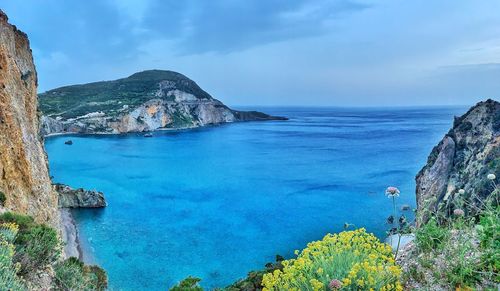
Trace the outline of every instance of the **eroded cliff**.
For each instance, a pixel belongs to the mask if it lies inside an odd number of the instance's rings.
[[[475,105],[464,115],[455,119],[453,127],[432,151],[426,164],[416,177],[416,194],[418,209],[424,221],[428,216],[424,212],[438,212],[445,216],[450,214],[453,209],[460,208],[473,215],[481,206],[481,202],[493,192],[492,182],[487,179],[487,174],[494,174],[500,178],[500,103],[491,99]]]
[[[283,120],[287,118],[271,116],[264,113],[253,111],[239,111],[231,109],[204,91],[192,80],[177,72],[160,70],[150,70],[133,74],[129,77],[116,80],[69,86],[59,88],[40,94],[40,108],[44,115],[42,119],[42,133],[46,135],[56,133],[118,133],[151,131],[158,129],[169,129],[188,128],[239,121],[264,120]]]
[[[7,16],[0,9],[0,191],[6,194],[5,208],[30,215],[37,221],[56,225],[58,221],[57,202],[57,195],[51,185],[47,163],[47,159],[42,139],[39,135],[39,121],[37,111],[37,76],[29,43],[27,36],[13,25],[9,24]]]

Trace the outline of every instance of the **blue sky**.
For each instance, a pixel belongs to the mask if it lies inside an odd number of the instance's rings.
[[[230,105],[289,105],[378,106],[423,105],[467,105],[486,98],[500,99],[500,1],[436,1],[266,0],[259,1],[237,0],[187,0],[183,1],[149,0],[2,0],[0,8],[6,11],[11,22],[29,35],[39,76],[39,92],[65,85],[120,78],[145,69],[167,69],[180,72],[191,78],[212,95]]]

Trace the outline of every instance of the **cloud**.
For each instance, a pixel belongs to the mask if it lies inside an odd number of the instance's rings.
[[[298,0],[241,1],[225,0],[203,1],[179,1],[171,2],[158,0],[151,4],[143,25],[149,30],[158,34],[158,38],[172,39],[177,42],[177,51],[182,54],[213,52],[224,53],[247,49],[252,47],[280,41],[322,35],[330,32],[331,22],[346,13],[351,13],[367,9],[369,5],[346,0],[327,1],[323,0],[310,1]]]
[[[176,70],[190,77],[216,97],[229,104],[342,105],[380,105],[472,103],[478,95],[496,97],[499,91],[500,35],[499,1],[493,0],[475,2],[446,0],[430,3],[418,1],[348,0],[275,0],[257,1],[235,0],[82,0],[3,0],[2,6],[12,22],[29,35],[37,66],[41,91],[65,85],[120,78],[141,70],[154,68]]]

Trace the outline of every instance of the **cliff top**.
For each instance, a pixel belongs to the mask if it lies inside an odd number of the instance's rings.
[[[93,112],[101,111],[111,115],[116,114],[124,106],[135,107],[151,99],[158,98],[162,98],[173,101],[174,97],[169,91],[177,90],[194,95],[197,99],[204,100],[214,100],[211,96],[203,90],[193,81],[187,77],[179,73],[166,70],[147,70],[133,74],[129,77],[110,81],[104,81],[78,85],[67,86],[58,88],[39,94],[40,109],[44,115],[55,116],[60,116],[66,119],[81,116]]]

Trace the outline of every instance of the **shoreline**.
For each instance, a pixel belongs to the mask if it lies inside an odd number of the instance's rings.
[[[83,261],[83,251],[81,247],[81,243],[75,221],[71,212],[69,208],[60,208],[59,210],[61,222],[61,232],[62,238],[65,243],[63,251],[65,258],[75,257],[82,261]]]
[[[106,135],[115,135],[138,134],[144,134],[157,132],[164,131],[180,131],[185,130],[196,129],[206,127],[216,126],[221,125],[226,123],[220,123],[222,124],[210,125],[198,126],[194,126],[174,128],[158,128],[153,130],[143,131],[120,132],[116,133],[110,132],[95,132],[91,133],[81,132],[60,132],[47,134],[42,137],[47,138],[58,136],[84,136],[101,135],[105,136]]]

